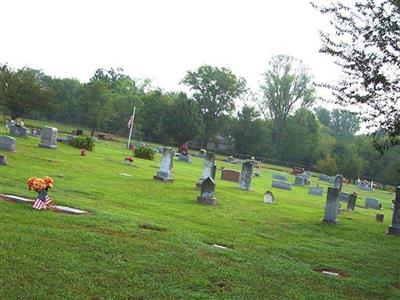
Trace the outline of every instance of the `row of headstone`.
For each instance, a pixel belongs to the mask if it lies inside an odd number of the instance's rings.
[[[25,127],[16,126],[15,124],[9,126],[10,134],[11,136],[24,137],[28,137],[29,133],[29,129]]]
[[[330,179],[330,177],[329,176],[325,174],[321,174],[319,178],[320,181],[329,181]]]

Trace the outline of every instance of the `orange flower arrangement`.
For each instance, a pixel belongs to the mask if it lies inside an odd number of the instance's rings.
[[[28,189],[31,191],[32,190],[38,192],[44,189],[53,187],[54,181],[51,177],[47,176],[46,176],[43,178],[32,177],[27,180]]]

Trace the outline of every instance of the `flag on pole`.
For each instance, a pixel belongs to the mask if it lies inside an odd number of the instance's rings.
[[[39,210],[46,209],[48,204],[49,205],[52,201],[52,199],[48,194],[46,190],[41,190],[38,195],[38,197],[35,202],[33,206],[33,208]]]
[[[131,128],[131,127],[133,124],[133,116],[131,116],[129,120],[127,126],[129,127],[127,128]]]

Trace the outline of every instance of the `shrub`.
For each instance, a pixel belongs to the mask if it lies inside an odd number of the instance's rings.
[[[153,148],[149,147],[139,147],[134,150],[134,156],[139,158],[151,160],[154,160],[154,157],[156,152]]]
[[[95,145],[94,146],[94,141],[92,137],[88,136],[76,136],[71,142],[70,144],[74,147],[81,149],[84,148],[89,151],[92,151]]]

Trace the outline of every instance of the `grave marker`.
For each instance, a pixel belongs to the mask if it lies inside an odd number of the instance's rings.
[[[272,187],[278,188],[291,191],[292,187],[292,184],[285,181],[281,181],[275,180],[276,181],[272,181]]]
[[[215,169],[214,171],[215,163],[215,153],[213,152],[207,152],[205,159],[202,176],[199,179],[199,180],[196,185],[197,187],[201,187],[202,182],[209,177],[215,178]]]
[[[6,166],[7,164],[7,156],[3,155],[0,155],[0,165],[2,165]]]
[[[239,182],[240,176],[240,172],[236,171],[237,170],[223,169],[221,172],[221,179],[224,180],[235,182]]]
[[[239,189],[248,191],[252,190],[250,186],[251,186],[251,180],[253,168],[253,164],[250,162],[244,162],[242,165],[242,170],[239,181]]]
[[[157,173],[153,178],[161,181],[165,183],[169,182],[173,182],[173,179],[171,171],[173,166],[173,158],[175,154],[175,153],[172,149],[168,147],[164,147],[163,149],[162,158],[159,171]]]
[[[339,189],[339,191],[341,191],[343,183],[343,175],[339,174],[337,174],[334,179],[334,183],[333,181],[334,187]]]
[[[354,193],[353,193],[349,195],[348,200],[347,209],[353,211],[355,210],[355,206],[357,198],[357,195]]]
[[[323,191],[325,191],[321,188],[317,187],[310,187],[309,190],[309,194],[319,196],[323,196]]]
[[[197,197],[197,203],[200,204],[216,205],[216,198],[214,197],[215,189],[215,184],[214,180],[210,177],[206,178],[202,183],[200,196]]]
[[[8,136],[0,136],[0,149],[9,151],[14,152],[15,152],[16,145],[16,141],[15,138]]]
[[[41,135],[41,141],[39,145],[39,147],[51,149],[57,149],[57,147],[58,147],[56,143],[57,141],[57,132],[58,132],[57,128],[49,127],[47,127],[47,126],[43,128]]]
[[[374,198],[366,198],[365,201],[365,208],[371,208],[380,210],[381,209],[381,205],[379,201],[380,200],[378,200]]]
[[[400,236],[400,186],[398,186],[396,190],[396,197],[394,203],[392,220],[392,224],[390,225],[388,230],[388,234]]]
[[[328,187],[327,197],[326,201],[325,212],[324,217],[322,221],[323,224],[337,224],[338,222],[337,216],[338,214],[339,206],[339,202],[338,198],[339,194],[339,189],[337,188],[332,187]]]

